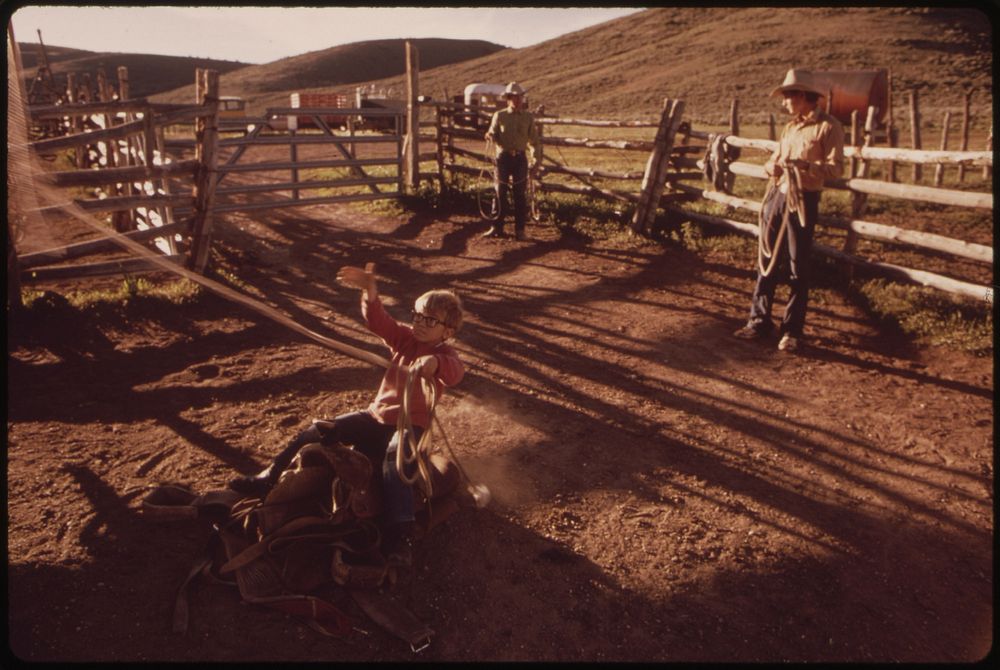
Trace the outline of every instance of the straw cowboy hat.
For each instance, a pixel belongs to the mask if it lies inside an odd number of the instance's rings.
[[[827,95],[825,83],[808,70],[800,69],[789,69],[786,74],[783,83],[771,91],[770,96],[778,96],[789,91],[796,91],[811,92],[824,97]]]
[[[523,88],[519,84],[515,82],[510,82],[507,86],[504,92],[504,97],[508,97],[514,95],[523,96],[525,92]]]

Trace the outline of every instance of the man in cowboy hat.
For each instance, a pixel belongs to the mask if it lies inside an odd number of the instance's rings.
[[[809,261],[821,192],[825,181],[841,177],[844,166],[844,132],[841,123],[819,107],[819,100],[826,95],[825,85],[807,70],[792,69],[787,72],[784,82],[771,92],[771,96],[781,96],[783,108],[793,117],[783,130],[777,149],[763,167],[771,179],[761,210],[757,277],[747,324],[733,334],[741,339],[758,339],[772,332],[771,309],[780,271],[786,264],[790,293],[781,322],[779,350],[795,351],[801,344],[807,304]]]
[[[499,209],[498,220],[482,237],[502,237],[504,221],[508,210],[508,191],[513,188],[515,235],[518,240],[524,240],[527,211],[526,189],[529,176],[528,147],[531,146],[532,170],[538,168],[534,157],[538,155],[539,137],[533,114],[523,109],[525,90],[516,82],[511,82],[505,89],[504,96],[508,102],[507,107],[494,113],[485,136],[486,140],[494,142],[496,147],[496,186]]]

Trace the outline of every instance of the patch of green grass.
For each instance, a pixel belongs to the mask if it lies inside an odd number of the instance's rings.
[[[192,304],[203,296],[204,291],[200,285],[187,279],[172,280],[161,283],[155,283],[148,279],[126,275],[118,286],[111,288],[71,291],[63,295],[51,291],[23,288],[21,294],[23,308],[29,315],[64,311],[103,313],[119,312],[123,310],[155,313],[164,309],[172,309]]]
[[[977,301],[971,299],[952,296],[930,288],[897,284],[881,279],[873,279],[855,283],[854,289],[863,301],[868,311],[885,323],[895,326],[919,341],[934,345],[941,345],[983,356],[991,355],[993,348],[993,329],[991,304],[985,299]]]

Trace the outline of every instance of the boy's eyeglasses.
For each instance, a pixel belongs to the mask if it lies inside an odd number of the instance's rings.
[[[422,324],[430,327],[434,327],[439,324],[445,325],[445,322],[433,316],[423,314],[416,311],[411,312],[413,324],[418,325]]]

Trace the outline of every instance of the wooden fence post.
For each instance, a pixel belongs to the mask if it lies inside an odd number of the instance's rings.
[[[775,122],[775,118],[773,113],[769,113],[768,117],[768,125],[769,131],[768,136],[770,141],[776,141],[777,139]]]
[[[986,149],[984,150],[991,152],[993,149],[992,145],[993,143],[993,125],[991,124],[989,132],[986,143]],[[982,174],[982,178],[986,180],[990,179],[991,172],[991,168],[988,166],[983,166]]]
[[[889,147],[896,147],[898,144],[898,130],[895,128],[893,114],[893,78],[891,68],[887,74],[887,104],[886,125],[885,129],[886,135],[886,142]],[[896,161],[889,161],[887,167],[885,179],[891,182],[897,182],[896,165]]]
[[[913,149],[918,150],[922,149],[920,129],[920,118],[918,98],[918,92],[915,88],[911,90],[909,99],[910,105],[911,145]],[[912,178],[914,183],[918,183],[922,177],[922,166],[918,163],[914,163],[912,169]]]
[[[665,98],[660,121],[654,141],[654,145],[649,157],[643,179],[639,202],[633,217],[632,226],[633,232],[645,234],[653,221],[665,184],[666,171],[668,167],[674,136],[680,123],[684,107],[684,101]]]
[[[961,134],[961,140],[960,151],[968,151],[970,123],[970,105],[972,90],[967,90],[964,96],[963,113],[963,118]],[[965,171],[965,164],[959,164],[958,169],[958,178],[959,182],[964,181]]]
[[[66,99],[69,104],[74,104],[78,101],[76,73],[67,73],[67,82]],[[75,164],[78,169],[84,169],[85,153],[84,147],[78,146],[74,148],[74,156]],[[82,131],[81,117],[78,115],[71,116],[69,133],[75,134]]]
[[[435,128],[436,136],[435,145],[435,156],[438,172],[439,193],[444,197],[447,187],[445,179],[444,156],[444,147],[443,143],[444,133],[444,108],[440,105],[436,105]]]
[[[289,129],[290,140],[289,145],[289,159],[292,164],[290,171],[291,180],[293,184],[298,184],[299,180],[299,171],[297,167],[298,157],[297,144],[294,142],[297,134],[297,129]],[[299,200],[299,189],[293,187],[292,192],[292,200]]]
[[[191,253],[188,261],[190,268],[203,274],[208,262],[210,249],[212,221],[212,209],[216,179],[219,76],[218,71],[198,69],[196,73],[196,99],[198,104],[203,106],[205,115],[197,117],[196,126],[196,158],[200,164],[194,186],[194,219],[192,223],[192,240]]]
[[[415,191],[419,183],[419,104],[417,98],[419,94],[418,87],[419,53],[416,48],[410,41],[406,41],[407,107],[407,140],[405,144],[406,152],[404,158],[406,173],[406,187],[411,192]]]
[[[858,110],[854,109],[851,113],[850,140],[850,144],[855,147],[859,147],[862,143],[860,132]],[[858,164],[858,160],[857,156],[852,156],[850,160],[849,173],[851,177],[857,176]]]
[[[20,50],[14,34],[12,23],[7,24],[7,47],[9,99],[7,110],[7,136],[8,148],[6,178],[8,201],[6,222],[7,238],[7,310],[16,311],[23,307],[21,295],[19,263],[15,240],[17,230],[15,219],[23,226],[28,219],[25,209],[33,211],[37,217],[38,204],[32,183],[28,188],[22,181],[30,181],[30,151],[27,146],[28,140],[27,88],[21,75],[23,71]],[[21,130],[16,137],[12,137],[14,128]]]
[[[852,114],[852,142],[856,147],[860,144],[862,148],[873,145],[875,141],[874,135],[876,122],[875,118],[876,110],[874,106],[869,105],[864,130],[864,142],[859,142],[860,138],[857,126],[857,109]],[[867,194],[854,190],[851,197],[851,218],[856,220],[863,216],[867,205]],[[856,249],[858,236],[856,230],[848,228],[843,248],[844,253],[853,254]],[[867,178],[870,162],[862,159],[856,161],[852,168],[852,177]],[[852,279],[854,266],[849,264],[844,268],[846,279]]]
[[[119,100],[130,100],[130,87],[127,66],[118,66],[117,71],[119,86]],[[132,167],[137,164],[135,153],[137,149],[137,141],[130,137],[124,138],[125,146],[125,152],[124,165]],[[127,217],[129,230],[137,230],[138,213],[134,208],[123,214]],[[130,180],[125,186],[124,190],[130,197],[136,195],[136,189]],[[127,112],[124,121],[125,123],[135,120],[135,115]]]
[[[942,131],[940,148],[942,151],[947,150],[949,130],[951,118],[951,111],[946,111],[944,115]],[[938,163],[935,168],[934,185],[939,187],[943,184],[944,163]]]

